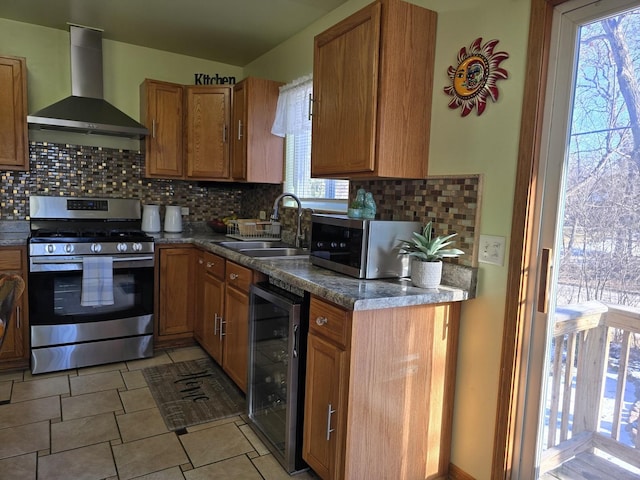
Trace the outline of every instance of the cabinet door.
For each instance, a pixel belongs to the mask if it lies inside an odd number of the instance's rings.
[[[343,394],[342,390],[346,387],[346,352],[333,344],[315,335],[309,335],[307,359],[305,401],[305,417],[303,439],[303,458],[316,473],[324,480],[335,480],[343,478],[343,452],[342,445],[344,433],[344,427],[340,423],[345,417],[344,406],[342,402]]]
[[[146,177],[179,178],[184,177],[183,160],[183,89],[182,85],[146,79],[142,84],[140,93],[141,103],[141,118],[145,118],[145,125],[151,133],[145,138],[146,152]]]
[[[246,392],[247,387],[248,363],[249,321],[249,298],[247,293],[231,286],[227,285],[225,297],[224,338],[223,361],[223,367],[226,372],[234,381],[242,391]]]
[[[231,91],[229,87],[192,86],[186,88],[186,139],[187,177],[197,179],[229,179],[230,175],[228,131],[230,120],[230,107]]]
[[[234,85],[233,104],[233,112],[231,124],[232,138],[232,166],[231,173],[234,180],[247,180],[247,83],[244,81]]]
[[[157,334],[161,336],[187,334],[192,334],[193,328],[194,300],[194,275],[193,248],[162,248],[159,252],[159,265],[160,269],[158,301],[159,305]]]
[[[374,172],[375,162],[376,123],[380,37],[380,3],[376,2],[315,37],[314,50],[314,86],[312,114],[312,135],[311,170],[312,176],[320,177],[352,172],[357,173]]]
[[[274,120],[281,83],[266,79],[250,77],[234,86],[233,103],[232,134],[232,176],[234,180],[240,180],[249,182],[279,184],[283,182],[284,156],[284,139],[270,133]]]
[[[28,365],[29,356],[28,333],[29,328],[28,321],[28,297],[26,288],[16,305],[8,322],[8,327],[0,353],[0,368],[10,368]],[[5,248],[7,249],[0,249],[0,273],[7,274],[16,274],[21,275],[26,282],[27,275],[26,270],[26,251],[23,249]]]
[[[202,345],[209,354],[215,359],[218,364],[223,365],[223,328],[225,297],[225,285],[223,281],[208,273],[204,275],[203,290],[203,336]]]
[[[27,103],[26,62],[24,58],[2,56],[0,60],[0,170],[28,170],[28,146],[26,117],[27,113]]]
[[[195,255],[196,259],[195,267],[196,285],[195,291],[196,299],[194,309],[193,330],[194,338],[204,347],[204,333],[205,313],[204,284],[206,280],[206,271],[204,257],[205,253],[201,250],[197,250]]]

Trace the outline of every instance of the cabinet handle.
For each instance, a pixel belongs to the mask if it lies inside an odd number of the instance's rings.
[[[227,322],[223,320],[223,317],[218,317],[220,321],[219,325],[219,335],[220,341],[222,341],[222,337],[226,335],[227,334],[223,332],[223,325],[227,324],[225,323]]]
[[[201,266],[204,262],[203,259],[199,259],[198,262]]]
[[[336,410],[333,409],[331,403],[328,404],[327,417],[327,421],[326,440],[329,441],[330,439],[330,434],[335,431],[331,427],[331,419],[332,415]]]
[[[206,266],[208,267],[206,268],[210,268],[216,264],[213,262],[207,262]]]
[[[230,279],[232,280],[236,280],[239,276],[239,275],[235,273],[231,273],[229,276]]]
[[[328,319],[325,317],[317,317],[316,319],[316,323],[318,326],[322,326],[328,323]]]
[[[293,345],[292,354],[293,358],[297,358],[298,356],[298,333],[299,325],[294,325],[293,330]]]
[[[227,143],[228,142],[227,135],[227,131],[228,129],[226,124],[224,124],[223,127],[223,143]]]
[[[152,121],[152,138],[156,138],[156,121],[154,118]]]
[[[238,120],[238,133],[237,140],[241,140],[243,135],[242,130],[243,127],[242,122],[241,120]]]
[[[21,308],[22,307],[18,306],[16,308],[16,323],[17,329],[21,329]]]
[[[313,113],[312,112],[312,106],[314,101],[311,93],[309,93],[308,104],[308,120],[310,121],[312,118]]]

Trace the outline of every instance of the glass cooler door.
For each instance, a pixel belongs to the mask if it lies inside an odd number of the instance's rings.
[[[251,292],[251,327],[249,387],[249,417],[257,431],[266,437],[269,448],[288,471],[296,470],[295,461],[296,432],[298,399],[299,339],[299,314],[301,298],[268,285],[262,287],[254,285]]]

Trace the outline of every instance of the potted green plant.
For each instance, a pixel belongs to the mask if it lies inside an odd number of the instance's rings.
[[[413,284],[418,287],[425,288],[435,288],[441,283],[442,267],[442,259],[454,257],[464,254],[462,250],[455,248],[447,248],[455,242],[450,240],[458,234],[455,233],[444,236],[434,236],[434,229],[431,221],[424,226],[421,233],[413,232],[413,238],[410,240],[401,240],[400,254],[405,254],[412,257],[411,270],[411,279]]]

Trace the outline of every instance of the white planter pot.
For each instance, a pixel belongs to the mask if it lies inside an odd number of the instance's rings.
[[[432,262],[423,262],[419,260],[413,259],[411,265],[411,279],[414,286],[422,288],[435,288],[440,285],[442,274],[442,261]]]

